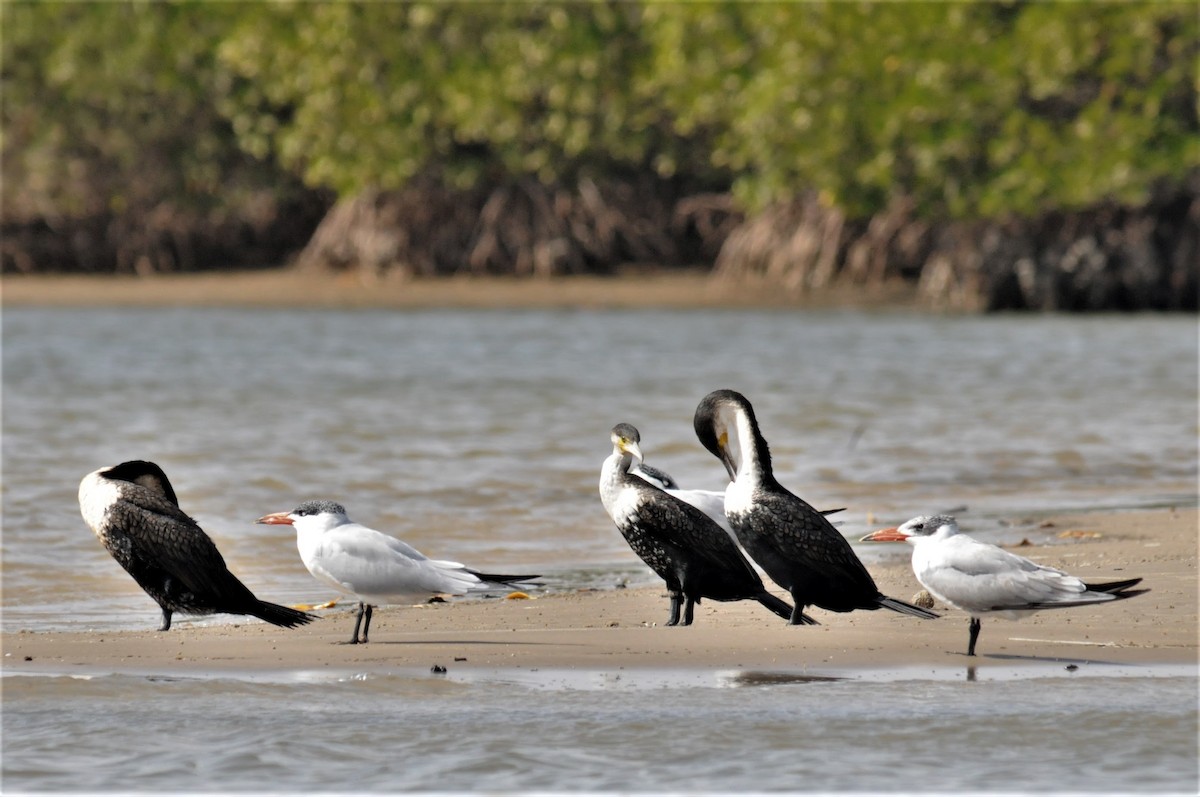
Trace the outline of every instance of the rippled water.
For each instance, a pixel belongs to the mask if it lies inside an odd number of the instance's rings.
[[[864,791],[877,793],[951,791],[1152,793],[1193,791],[1197,784],[1195,674],[1132,677],[1127,671],[1106,676],[1101,665],[1095,675],[999,677],[976,681],[912,672],[882,680],[869,677],[819,679],[739,672],[526,673],[455,675],[295,673],[286,677],[197,678],[123,675],[83,678],[11,677],[5,679],[5,786],[60,790],[439,792],[611,791],[626,792]],[[63,756],[63,722],[78,730],[68,756]]]
[[[604,515],[595,488],[611,425],[626,420],[640,427],[648,459],[692,487],[723,488],[723,467],[696,443],[690,420],[699,398],[716,387],[736,387],[754,402],[782,482],[819,506],[846,506],[842,530],[853,539],[880,523],[956,507],[965,528],[995,540],[1037,535],[1038,516],[1055,511],[1196,505],[1197,331],[1194,317],[952,317],[844,312],[361,311],[11,308],[3,313],[3,622],[5,630],[154,628],[159,612],[84,527],[75,501],[79,478],[100,466],[136,458],[156,460],[171,477],[183,507],[211,533],[234,571],[262,597],[282,603],[328,599],[300,564],[291,536],[252,520],[316,496],[341,500],[357,520],[394,533],[428,553],[487,568],[537,568],[558,588],[651,580]],[[1067,678],[1028,671],[982,684],[912,672],[901,678],[804,681],[785,674],[596,672],[435,678],[419,673],[307,677],[303,672],[188,679],[165,673],[3,678],[4,784],[5,790],[683,790],[1196,790],[1196,673],[1102,672]],[[864,545],[863,559],[886,554]]]

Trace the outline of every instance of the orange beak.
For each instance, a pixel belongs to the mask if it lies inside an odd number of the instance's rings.
[[[907,540],[909,535],[900,532],[897,526],[876,531],[861,538],[860,541],[881,542],[903,542]]]
[[[264,516],[255,521],[256,524],[275,525],[293,525],[293,521],[289,516],[290,512],[278,512],[270,514]]]

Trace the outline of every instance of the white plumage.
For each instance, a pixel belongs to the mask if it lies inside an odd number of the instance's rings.
[[[272,513],[256,521],[263,524],[292,525],[296,530],[298,551],[305,566],[316,579],[358,600],[360,604],[359,621],[366,609],[367,624],[360,639],[356,622],[354,642],[367,642],[371,606],[420,601],[438,594],[459,595],[503,589],[509,584],[538,577],[484,574],[453,561],[431,559],[403,541],[350,520],[342,506],[332,501],[308,501],[290,512]]]
[[[1041,610],[1110,602],[1140,594],[1146,590],[1129,592],[1129,588],[1140,582],[1140,578],[1101,584],[1088,584],[1079,578],[962,534],[954,518],[943,515],[915,517],[898,527],[880,530],[864,537],[863,541],[904,541],[913,545],[912,566],[918,581],[937,599],[972,616],[969,655],[973,655],[981,615],[994,615],[1004,619],[1015,620]]]

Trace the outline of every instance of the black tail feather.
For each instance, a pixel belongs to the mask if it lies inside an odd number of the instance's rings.
[[[891,597],[881,595],[877,600],[878,606],[900,613],[924,619],[938,619],[940,615],[931,611]]]
[[[1016,610],[1041,610],[1087,606],[1095,607],[1105,605],[1113,601],[1080,599],[1076,601],[1060,601],[1040,603],[1029,603],[1010,608]],[[1114,601],[1131,598],[1149,592],[1149,588],[1142,590],[1132,590],[1109,593]],[[999,607],[1003,609],[1011,607]]]
[[[315,620],[318,616],[264,601],[259,601],[257,605],[247,613],[274,625],[291,628],[307,624]]]
[[[1084,583],[1089,591],[1111,593],[1120,593],[1140,583],[1142,581],[1141,577],[1127,580],[1094,584]]]
[[[793,607],[787,602],[768,592],[764,592],[754,597],[765,607],[782,618],[790,620],[793,612]],[[811,618],[806,615],[802,615],[801,624],[810,625],[820,625],[817,621]]]
[[[533,580],[541,577],[540,574],[526,575],[514,575],[483,573],[468,568],[466,571],[483,581],[499,584],[510,585],[527,582],[531,585],[536,585]]]

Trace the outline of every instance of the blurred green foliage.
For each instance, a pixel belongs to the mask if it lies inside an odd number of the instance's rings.
[[[1197,60],[1200,56],[1197,7],[1190,1],[1143,3],[432,3],[54,3],[6,2],[0,8],[3,49],[3,145],[6,200],[58,215],[117,209],[157,195],[214,203],[282,172],[347,197],[369,188],[400,188],[418,174],[433,174],[457,187],[529,174],[547,182],[649,171],[707,189],[731,190],[749,211],[809,189],[856,216],[875,212],[896,195],[910,197],[925,216],[964,218],[1075,208],[1109,200],[1136,205],[1200,167]]]

